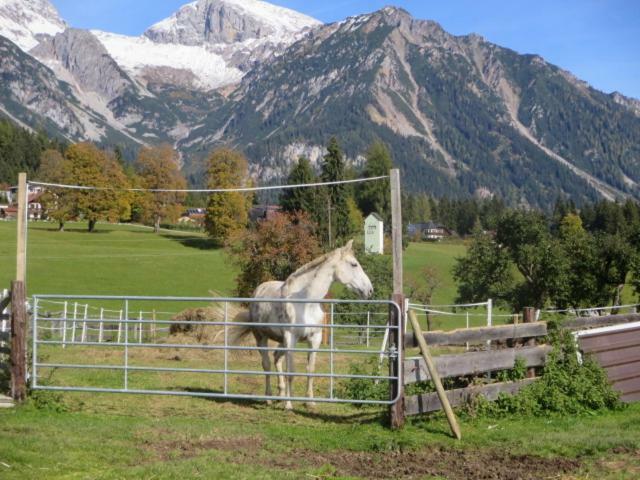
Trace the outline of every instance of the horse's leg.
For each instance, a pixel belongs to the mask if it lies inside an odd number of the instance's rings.
[[[309,336],[308,342],[310,349],[315,351],[309,352],[307,366],[307,373],[312,374],[315,372],[315,368],[317,352],[315,350],[319,350],[322,339],[322,331],[318,331]],[[313,383],[314,377],[310,375],[307,378],[307,396],[310,400],[306,402],[307,406],[312,408],[316,405],[312,398],[314,398]]]
[[[268,337],[262,335],[257,332],[254,332],[254,337],[255,335],[257,346],[261,349],[259,350],[261,357],[263,370],[267,373],[265,376],[266,389],[265,390],[265,396],[270,397],[272,396],[271,381],[271,375],[269,375],[271,368],[269,353],[267,349],[268,345]],[[267,404],[271,404],[273,402],[271,400],[267,400]]]
[[[290,331],[286,331],[284,334],[284,340],[286,351],[286,367],[287,373],[291,374],[294,373],[295,368],[294,365],[294,355],[291,349],[295,347],[295,338],[294,334]],[[288,375],[286,381],[286,389],[287,397],[292,397],[293,389],[292,387],[293,377],[292,375]],[[291,400],[287,400],[285,403],[285,409],[289,410],[293,409]]]

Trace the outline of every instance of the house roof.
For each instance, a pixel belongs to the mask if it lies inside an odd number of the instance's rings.
[[[371,217],[372,217],[381,222],[384,222],[383,218],[378,214],[376,212],[372,212],[368,217],[367,215],[367,219]]]

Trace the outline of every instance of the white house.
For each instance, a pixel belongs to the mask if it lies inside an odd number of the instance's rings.
[[[382,218],[376,213],[371,213],[365,220],[365,252],[371,254],[384,254],[384,223]]]

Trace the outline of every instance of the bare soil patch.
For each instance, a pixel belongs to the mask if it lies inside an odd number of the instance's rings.
[[[298,450],[272,460],[272,467],[290,470],[297,468],[331,466],[336,470],[336,474],[374,479],[418,479],[427,476],[442,477],[450,479],[491,480],[531,480],[559,478],[578,470],[581,464],[578,460],[559,458],[546,458],[530,455],[516,455],[501,451],[491,450],[463,450],[433,448],[435,449],[410,452],[383,452],[379,453],[339,451],[329,452],[314,452],[306,450]]]
[[[184,459],[196,457],[207,451],[215,450],[218,451],[251,452],[259,451],[262,447],[263,441],[261,437],[252,436],[242,437],[211,437],[207,436],[198,438],[176,438],[159,442],[148,441],[144,442],[145,449],[161,460],[177,459]]]

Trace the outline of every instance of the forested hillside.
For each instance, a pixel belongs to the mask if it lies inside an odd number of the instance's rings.
[[[43,132],[33,133],[26,129],[22,128],[7,120],[0,119],[0,183],[13,184],[17,181],[18,172],[26,172],[30,175],[34,174],[40,165],[40,155],[47,148],[62,149],[62,145],[56,140],[52,140]]]

